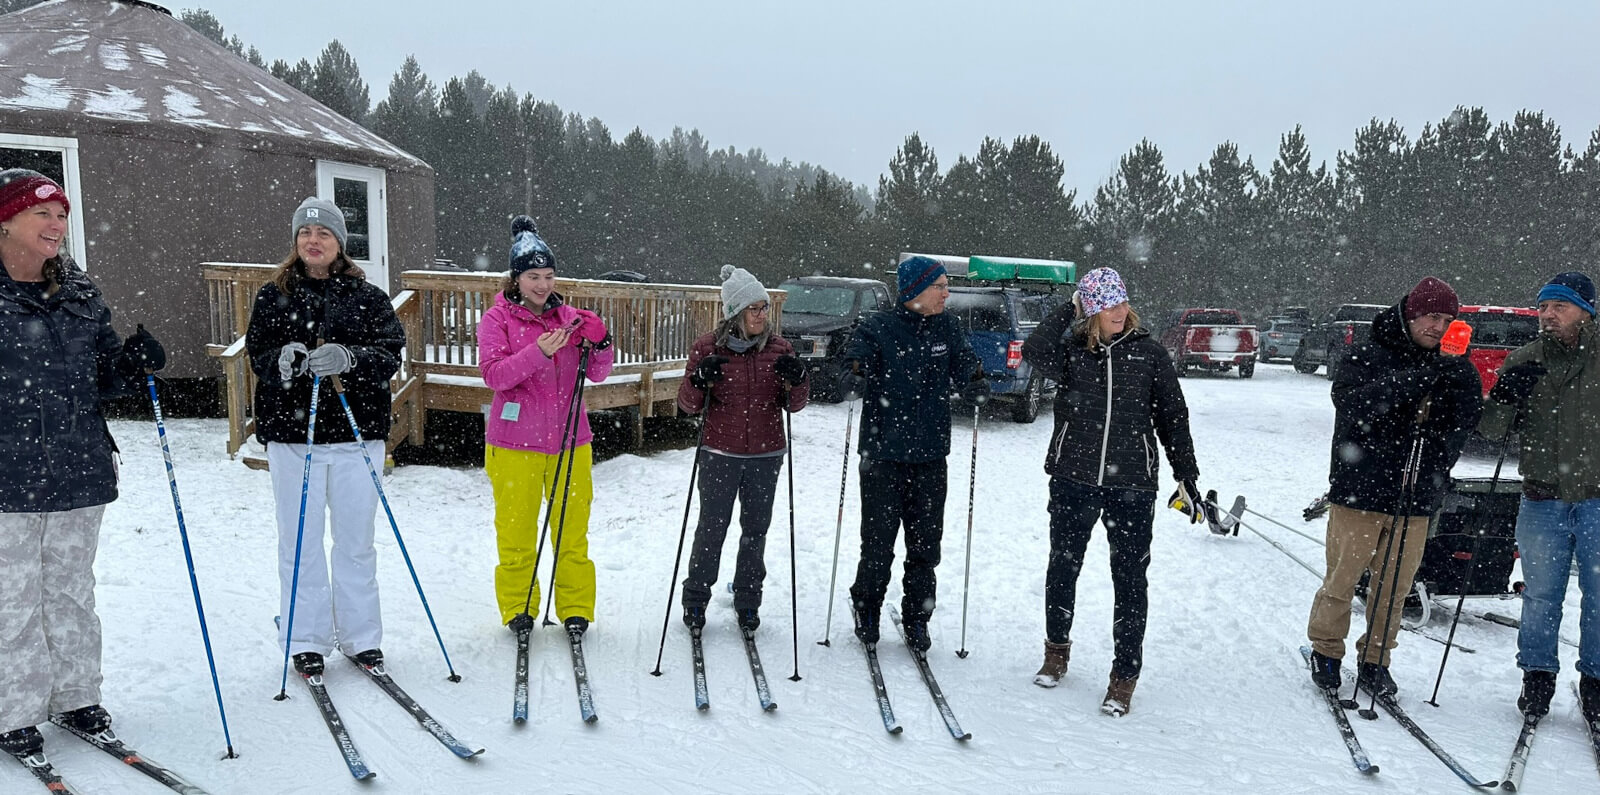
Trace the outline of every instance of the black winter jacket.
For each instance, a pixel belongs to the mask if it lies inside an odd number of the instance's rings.
[[[1481,381],[1474,366],[1464,357],[1446,356],[1413,343],[1402,317],[1402,304],[1385,309],[1374,319],[1370,340],[1351,349],[1337,370],[1331,396],[1336,410],[1330,462],[1330,502],[1350,508],[1393,515],[1426,516],[1436,512],[1451,482],[1450,473],[1481,413]],[[1409,499],[1402,504],[1402,474],[1411,451],[1414,430],[1421,433],[1422,444],[1417,483]],[[1418,424],[1419,411],[1425,398],[1429,398],[1428,417]]]
[[[63,511],[109,503],[118,497],[112,454],[114,446],[101,411],[102,399],[130,394],[136,369],[124,360],[109,310],[98,288],[75,265],[64,259],[59,290],[43,300],[0,270],[0,512],[30,513]]]
[[[390,378],[397,372],[404,347],[404,330],[383,290],[351,275],[336,274],[325,280],[302,278],[292,295],[284,295],[274,283],[268,282],[257,293],[245,341],[257,382],[254,402],[257,438],[264,443],[305,443],[313,377],[309,373],[287,382],[280,380],[278,358],[282,346],[296,341],[313,350],[320,340],[346,346],[356,359],[353,369],[340,377],[364,440],[386,440],[391,422]],[[315,444],[331,444],[355,441],[331,383],[324,383],[318,402]]]
[[[1186,403],[1168,352],[1142,328],[1125,331],[1094,352],[1067,331],[1075,311],[1070,303],[1053,313],[1030,334],[1023,347],[1024,360],[1059,385],[1054,408],[1055,425],[1045,461],[1046,473],[1082,484],[1156,492],[1159,484],[1159,458],[1157,439],[1167,453],[1176,480],[1199,478]]]
[[[866,377],[859,442],[860,455],[873,459],[911,463],[927,462],[947,457],[950,449],[950,395],[953,385],[967,385],[979,367],[978,359],[957,320],[946,312],[926,317],[900,306],[876,313],[863,321],[853,334],[844,354],[846,371],[859,364],[859,371]]]

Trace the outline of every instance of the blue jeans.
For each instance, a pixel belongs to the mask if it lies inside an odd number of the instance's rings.
[[[1577,669],[1583,676],[1600,677],[1600,498],[1574,503],[1556,500],[1521,500],[1515,533],[1525,584],[1517,661],[1522,670],[1559,672],[1558,647],[1564,600],[1574,556],[1578,559],[1578,578],[1581,595],[1580,640]]]

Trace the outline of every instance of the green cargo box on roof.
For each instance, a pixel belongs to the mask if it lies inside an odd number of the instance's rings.
[[[968,260],[967,278],[975,280],[998,281],[1031,281],[1055,284],[1069,284],[1075,281],[1075,263],[1068,261],[986,256],[971,256]]]

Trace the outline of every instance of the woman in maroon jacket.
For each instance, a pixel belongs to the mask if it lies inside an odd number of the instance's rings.
[[[700,512],[682,597],[685,624],[696,634],[702,629],[736,497],[741,506],[741,535],[733,585],[734,605],[741,629],[757,629],[765,570],[763,553],[786,444],[782,412],[800,410],[807,403],[810,387],[805,368],[786,339],[772,333],[769,321],[770,304],[766,290],[750,272],[726,264],[722,270],[723,321],[693,344],[678,395],[678,404],[685,413],[704,413],[703,441],[698,452]]]

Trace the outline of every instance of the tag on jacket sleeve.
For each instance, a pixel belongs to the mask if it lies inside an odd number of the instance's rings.
[[[520,415],[520,403],[507,401],[502,407],[501,415],[502,420],[510,422],[517,422]]]

